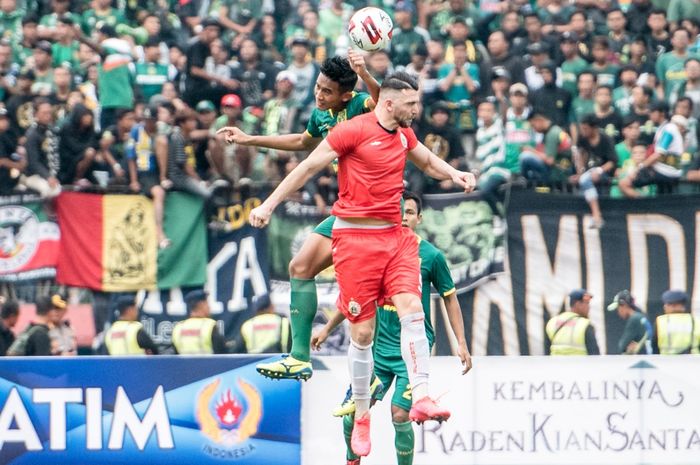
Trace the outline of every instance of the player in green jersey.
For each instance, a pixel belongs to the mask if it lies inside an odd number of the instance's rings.
[[[336,124],[374,109],[379,93],[379,85],[366,69],[364,56],[350,49],[347,58],[333,57],[323,61],[315,86],[316,107],[312,113],[305,132],[297,134],[274,136],[249,135],[235,127],[226,127],[219,130],[217,134],[224,134],[227,142],[288,151],[312,151]],[[258,364],[256,368],[262,375],[275,379],[309,379],[312,374],[310,359],[310,340],[313,320],[317,310],[317,299],[315,277],[318,273],[332,265],[331,246],[331,231],[335,217],[331,216],[319,224],[307,238],[299,251],[292,259],[289,266],[291,290],[290,317],[292,336],[292,346],[290,354],[272,362]],[[358,76],[365,82],[371,94],[353,92]]]
[[[401,325],[394,306],[385,304],[377,310],[377,329],[374,344],[374,372],[386,390],[396,378],[396,384],[391,404],[392,419],[395,429],[395,445],[398,465],[409,465],[413,463],[414,433],[409,418],[412,399],[407,370],[401,355],[401,344],[400,339]],[[455,287],[444,256],[435,246],[417,236],[419,243],[419,254],[421,261],[422,303],[425,314],[425,331],[431,347],[434,341],[434,333],[430,316],[431,283],[442,297],[446,307],[449,321],[458,343],[457,353],[463,366],[463,374],[467,373],[472,367],[471,357],[467,347],[461,310],[455,291]],[[353,425],[354,403],[349,390],[343,405],[334,412],[334,416],[344,416],[343,423],[347,447],[347,465],[359,465],[361,459],[352,452],[350,441]],[[415,230],[422,218],[421,212],[422,206],[420,198],[413,193],[404,192],[404,207],[403,226]],[[332,331],[344,318],[341,312],[336,312],[326,325],[312,336],[312,347],[318,349]],[[375,395],[380,401],[383,397],[385,390]]]

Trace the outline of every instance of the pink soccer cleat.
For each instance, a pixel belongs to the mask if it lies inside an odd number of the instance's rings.
[[[429,420],[435,420],[439,422],[445,421],[449,419],[451,415],[447,409],[438,405],[435,401],[426,396],[421,399],[413,403],[409,416],[410,420],[420,424]]]
[[[371,449],[370,430],[370,415],[368,411],[361,418],[355,418],[351,439],[351,446],[353,453],[361,457],[369,454]]]
[[[358,458],[353,460],[348,459],[346,463],[348,464],[346,465],[361,465],[361,460],[362,459]]]

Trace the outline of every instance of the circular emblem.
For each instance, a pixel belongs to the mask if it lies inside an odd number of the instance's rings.
[[[354,316],[358,315],[360,313],[361,307],[359,303],[353,299],[351,299],[348,305],[348,309],[350,313]]]
[[[0,208],[0,273],[17,271],[27,264],[33,257],[37,249],[39,241],[39,221],[35,214],[30,209],[20,206],[5,206]]]
[[[402,133],[400,133],[400,138],[402,145],[404,149],[407,149],[408,145],[408,142],[406,136]]]

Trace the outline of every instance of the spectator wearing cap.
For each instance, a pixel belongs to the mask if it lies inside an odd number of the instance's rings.
[[[680,115],[674,115],[671,120],[661,124],[654,138],[652,154],[639,164],[636,170],[619,183],[622,192],[628,197],[638,197],[639,195],[635,188],[653,184],[662,189],[670,189],[675,185],[682,175],[680,168],[681,155],[685,152],[684,134],[687,130],[688,119]],[[652,111],[652,115],[657,112]]]
[[[153,198],[157,238],[159,248],[165,248],[169,246],[170,242],[163,229],[163,222],[165,195],[165,190],[170,184],[167,180],[167,141],[157,135],[158,106],[149,106],[143,110],[143,122],[134,126],[131,131],[126,151],[129,170],[130,189],[134,192],[138,192]]]
[[[413,20],[416,12],[413,3],[407,0],[398,0],[394,7],[394,27],[393,36],[391,42],[391,61],[396,66],[407,66],[411,61],[412,57],[420,46],[424,46],[430,39],[428,32],[420,26],[413,26]]]
[[[153,96],[161,93],[163,84],[169,80],[169,69],[167,65],[161,63],[161,54],[160,43],[157,38],[149,38],[143,46],[144,54],[144,60],[135,64],[135,76],[134,83],[138,100],[148,103]]]
[[[0,107],[0,195],[6,195],[11,193],[19,183],[20,178],[27,166],[26,153],[24,147],[18,147],[10,131],[10,124],[7,111],[4,107]]]
[[[657,90],[660,98],[669,98],[672,94],[687,78],[685,67],[685,62],[690,58],[700,58],[700,56],[689,52],[688,49],[691,39],[689,31],[681,28],[674,31],[671,36],[672,50],[659,56],[656,62],[656,75],[659,81],[659,87]]]
[[[145,330],[142,325],[138,320],[140,314],[133,297],[124,296],[119,298],[116,303],[116,309],[118,316],[117,321],[113,322],[107,331],[104,338],[104,352],[109,355],[116,356],[157,355],[159,352],[158,347]]]
[[[172,343],[177,353],[183,355],[199,355],[222,354],[227,352],[226,344],[215,320],[210,317],[211,312],[206,292],[199,290],[186,293],[185,297],[189,318],[175,324],[172,334]]]
[[[50,42],[46,41],[39,41],[36,45],[33,51],[33,65],[31,68],[34,74],[34,80],[31,91],[34,95],[48,96],[53,89],[54,74],[52,66],[52,46]]]
[[[290,49],[291,61],[286,69],[296,77],[296,82],[293,92],[293,99],[297,102],[300,122],[308,121],[314,106],[314,84],[319,72],[319,66],[312,58],[310,54],[310,44],[307,38],[300,37],[295,37],[291,42]]]
[[[507,69],[501,66],[497,66],[492,68],[489,87],[490,87],[487,98],[496,104],[496,110],[501,119],[504,115],[508,107],[508,92],[511,82],[511,76]]]
[[[418,126],[417,136],[421,142],[440,158],[446,161],[454,167],[459,169],[466,168],[465,151],[460,137],[460,133],[450,122],[452,111],[446,102],[438,101],[429,108],[429,118],[422,119]],[[407,177],[412,192],[427,193],[436,192],[440,190],[436,180],[428,177],[411,163],[407,167]]]
[[[539,184],[562,183],[567,181],[569,176],[574,173],[571,157],[571,149],[572,145],[570,136],[559,126],[553,123],[546,113],[541,110],[533,109],[528,118],[533,130],[542,135],[542,142],[533,147],[528,146],[524,147],[520,157],[521,173],[528,181]]]
[[[111,0],[93,0],[92,4],[93,8],[85,10],[82,15],[82,29],[84,34],[88,36],[92,35],[93,31],[103,24],[114,27],[119,24],[123,24],[127,23],[124,13],[119,9],[113,8]]]
[[[201,23],[202,29],[193,43],[188,47],[185,75],[186,73],[186,91],[183,97],[184,101],[194,108],[200,100],[218,101],[222,94],[238,89],[240,84],[233,79],[221,77],[206,70],[207,59],[211,56],[211,44],[220,37],[221,29],[220,23],[215,18],[205,18]]]
[[[612,88],[617,86],[619,67],[611,61],[611,53],[608,38],[604,36],[597,36],[592,40],[591,52],[592,62],[587,69],[595,73],[597,82],[599,86],[608,86]]]
[[[520,82],[525,83],[524,65],[521,57],[510,54],[510,46],[503,31],[494,31],[489,36],[487,44],[488,51],[490,55],[490,66],[495,67],[503,67],[508,73],[511,83]]]
[[[26,187],[38,192],[44,198],[53,198],[60,193],[61,187],[57,177],[60,169],[60,159],[58,151],[58,139],[54,131],[53,107],[49,101],[44,99],[39,99],[34,102],[34,123],[26,133],[25,147],[27,155],[27,163],[26,174],[20,179],[20,183]]]
[[[14,341],[15,337],[13,330],[19,318],[19,303],[15,300],[3,300],[0,304],[0,356],[5,356],[7,351]]]
[[[64,297],[59,296],[61,301],[65,304],[57,306],[55,311],[49,313],[49,318],[50,326],[49,335],[51,342],[52,354],[59,356],[73,356],[77,355],[77,340],[75,332],[66,318],[67,310],[66,302]]]
[[[693,57],[686,59],[684,66],[687,79],[674,89],[668,99],[670,105],[675,105],[679,98],[686,97],[690,98],[693,103],[693,112],[692,116],[696,118],[700,118],[700,59]]]
[[[529,91],[527,86],[521,83],[512,84],[509,90],[509,107],[506,112],[504,120],[505,160],[505,166],[511,173],[520,174],[520,157],[524,147],[531,146],[535,143],[535,134],[529,122],[528,118],[530,111],[528,104],[528,95]]]
[[[598,228],[602,227],[604,223],[598,199],[599,197],[598,186],[607,183],[614,175],[617,165],[617,158],[613,140],[602,132],[598,126],[598,120],[592,113],[583,117],[580,123],[580,134],[578,146],[578,156],[574,157],[576,172],[569,180],[573,183],[577,183],[582,191],[583,195],[591,210],[592,216],[592,222],[591,227]]]
[[[478,105],[477,113],[479,126],[476,135],[476,158],[478,163],[477,168],[480,173],[478,186],[487,202],[496,216],[503,213],[502,198],[498,189],[510,179],[510,172],[505,165],[505,146],[503,121],[498,112],[495,102],[491,99],[487,99]]]
[[[258,107],[262,107],[266,101],[272,98],[274,94],[275,80],[277,71],[272,64],[266,63],[261,60],[258,45],[253,39],[244,39],[241,44],[239,51],[239,60],[231,65],[232,79],[240,83],[239,93],[245,107],[251,106]]]
[[[616,63],[620,63],[625,49],[628,48],[632,37],[626,30],[626,19],[625,14],[622,9],[613,7],[608,10],[606,14],[607,36],[612,54]]]
[[[614,88],[612,96],[613,100],[613,105],[621,117],[624,117],[630,114],[632,105],[632,93],[639,77],[639,73],[636,67],[628,64],[623,66],[620,70],[618,80],[620,84],[618,87]]]
[[[544,84],[544,82],[540,72],[542,65],[550,60],[547,47],[543,42],[536,42],[529,45],[526,50],[530,58],[530,65],[524,69],[525,82],[530,91],[534,91],[541,88]],[[562,74],[561,69],[557,66],[556,73],[556,84],[561,87],[562,83]]]
[[[635,303],[634,298],[628,290],[622,290],[615,295],[611,303],[607,306],[607,310],[611,312],[616,312],[619,317],[626,322],[623,332],[618,342],[617,350],[620,354],[637,355],[650,355],[652,352],[652,325],[643,312]]]
[[[60,295],[55,294],[50,296],[41,296],[36,301],[36,314],[33,320],[23,332],[28,335],[24,349],[20,355],[35,356],[46,356],[53,355],[52,345],[50,335],[50,330],[60,310],[66,308],[66,302]],[[14,347],[9,347],[8,354],[13,352]],[[24,337],[21,335],[16,339],[20,340]]]
[[[273,353],[287,352],[290,347],[290,327],[288,318],[276,313],[269,295],[265,294],[254,299],[251,310],[256,314],[241,325],[240,338],[234,342],[233,352],[245,352],[250,354]]]
[[[652,342],[653,353],[664,355],[687,354],[700,354],[700,318],[688,312],[688,295],[682,290],[669,289],[662,294],[663,310],[664,314],[657,317],[655,321]]]
[[[556,79],[556,72],[557,68],[555,62],[549,61],[542,64],[539,70],[544,82],[543,86],[539,89],[530,93],[530,103],[534,109],[546,114],[552,122],[562,128],[568,128],[571,123],[571,113],[572,95],[569,91],[557,86]]]
[[[225,127],[235,127],[240,128],[241,124],[242,108],[242,102],[239,96],[235,94],[226,94],[221,100],[221,107],[222,115],[218,117],[210,128],[209,156],[210,156],[209,162],[216,176],[223,176],[235,181],[240,178],[240,171],[236,162],[236,154],[239,153],[246,157],[249,152],[249,148],[226,143],[224,134],[217,134],[217,131]]]
[[[449,28],[448,27],[449,35],[445,52],[445,62],[453,65],[455,58],[454,53],[454,46],[458,44],[464,44],[466,61],[481,66],[484,61],[488,61],[488,52],[481,42],[470,40],[470,26],[464,16],[454,16],[451,20]],[[438,16],[432,19],[434,23]],[[486,72],[486,65],[484,65],[484,72]],[[433,37],[438,37],[433,34],[430,35]]]
[[[292,133],[295,125],[298,105],[293,97],[293,93],[296,83],[296,75],[288,70],[285,70],[278,73],[275,80],[275,96],[266,102],[263,108],[264,112],[261,135],[287,134]]]
[[[588,64],[585,59],[581,57],[579,50],[578,43],[579,38],[575,33],[569,32],[565,32],[561,37],[560,48],[563,59],[561,66],[562,76],[562,82],[561,87],[572,95],[576,95],[576,88],[578,76],[583,71],[588,68]]]
[[[590,309],[590,301],[592,296],[586,289],[575,289],[569,293],[569,309],[562,312],[548,321],[546,325],[545,353],[551,355],[599,355],[600,351],[597,342],[594,329],[588,317]]]
[[[34,78],[34,73],[30,70],[21,71],[17,78],[17,82],[15,92],[6,102],[6,107],[10,123],[10,131],[13,141],[18,141],[30,127],[34,121],[33,101],[35,97],[31,91]]]

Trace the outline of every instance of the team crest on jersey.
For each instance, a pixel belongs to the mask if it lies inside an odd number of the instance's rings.
[[[361,305],[356,301],[353,299],[351,299],[348,305],[348,309],[351,314],[355,316],[359,314],[361,309]]]
[[[345,121],[348,119],[347,116],[347,109],[344,109],[338,113],[337,118],[337,123],[340,123]]]
[[[204,452],[216,457],[244,457],[255,450],[254,445],[246,440],[256,434],[262,418],[262,405],[261,396],[256,387],[239,377],[236,392],[232,392],[231,388],[219,390],[221,379],[217,379],[204,387],[198,396],[195,408],[195,416],[202,434],[214,444],[204,446]],[[235,394],[242,395],[242,399]]]
[[[39,234],[40,222],[34,212],[26,207],[18,206],[5,206],[0,209],[0,271],[7,271],[20,269],[32,259],[39,245]]]
[[[401,143],[404,149],[407,149],[408,147],[408,142],[406,136],[402,133],[400,133],[400,137]]]

